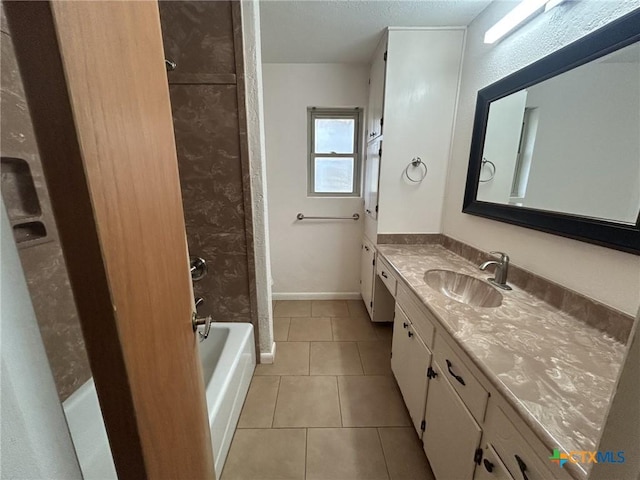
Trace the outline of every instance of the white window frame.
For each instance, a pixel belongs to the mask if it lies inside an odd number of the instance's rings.
[[[308,161],[307,165],[308,189],[308,197],[361,197],[361,176],[362,156],[361,152],[362,124],[362,108],[332,108],[308,107],[307,111],[308,135]],[[349,153],[340,154],[333,152],[315,152],[315,120],[324,118],[331,119],[338,118],[355,119],[354,138],[354,153]],[[315,165],[316,157],[329,158],[354,158],[354,170],[352,192],[315,192]]]

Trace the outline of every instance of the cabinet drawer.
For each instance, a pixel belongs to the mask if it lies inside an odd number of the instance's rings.
[[[405,288],[399,285],[397,289],[398,293],[396,299],[397,302],[411,321],[415,329],[427,347],[431,348],[433,346],[435,330],[434,324],[428,313],[425,312],[426,307],[421,307],[413,297],[413,294],[409,293]]]
[[[391,273],[392,271],[391,267],[379,256],[376,266],[376,271],[391,294],[394,298],[396,297],[397,283],[395,276]]]
[[[447,378],[453,387],[460,396],[476,420],[480,423],[483,421],[488,399],[488,393],[473,375],[460,358],[446,342],[441,335],[437,335],[435,342],[434,353],[434,358],[444,371],[436,372]]]
[[[541,480],[555,477],[544,463],[536,454],[522,435],[497,405],[492,402],[489,406],[485,423],[485,429],[489,440],[492,444],[496,452],[516,480]]]

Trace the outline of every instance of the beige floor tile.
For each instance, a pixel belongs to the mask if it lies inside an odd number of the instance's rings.
[[[272,425],[276,402],[280,380],[279,376],[255,376],[252,380],[242,411],[238,424],[238,428],[270,428]]]
[[[274,311],[274,317],[307,317],[311,316],[311,301],[277,301]]]
[[[276,349],[275,360],[273,364],[259,364],[256,366],[255,375],[309,375],[309,342],[277,342]]]
[[[391,323],[381,322],[383,323],[371,323],[374,329],[379,340],[386,341],[390,346],[392,342],[393,328],[393,324]]]
[[[357,344],[365,375],[391,375],[391,345],[385,341],[364,341]]]
[[[378,480],[389,479],[378,433],[374,428],[346,429],[347,428],[308,429],[306,477],[307,480]]]
[[[363,371],[357,346],[355,342],[312,342],[310,348],[310,375],[362,375]]]
[[[378,428],[389,474],[392,480],[435,480],[435,479],[423,450],[422,445],[413,427],[406,428]]]
[[[331,318],[333,333],[333,337],[335,341],[352,341],[377,340],[378,338],[376,332],[369,319],[361,318]]]
[[[222,475],[220,480],[303,480],[305,476],[305,463],[306,433],[305,429],[241,429],[236,431],[226,462]]]
[[[398,388],[392,376],[340,376],[338,382],[343,425],[344,427],[395,426],[411,426],[411,421]]]
[[[291,319],[286,317],[274,317],[273,322],[274,335],[274,339],[276,342],[288,340],[289,331]]]
[[[312,301],[312,316],[317,317],[345,317],[349,316],[349,312],[346,301],[342,300],[320,300],[318,301]]]
[[[288,376],[281,378],[281,382],[277,400],[273,424],[274,428],[287,427],[341,427],[340,409],[336,377],[330,376]]]
[[[347,303],[348,308],[350,317],[355,317],[370,318],[367,310],[363,301],[361,300],[348,300]]]
[[[312,317],[303,317],[301,318],[291,318],[291,324],[289,330],[289,341],[332,341],[332,331],[330,318]]]

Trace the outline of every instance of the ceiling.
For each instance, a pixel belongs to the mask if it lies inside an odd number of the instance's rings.
[[[262,47],[262,58],[264,63],[369,63],[383,31],[386,26],[422,27],[445,26],[467,26],[492,0],[320,0],[260,0]]]

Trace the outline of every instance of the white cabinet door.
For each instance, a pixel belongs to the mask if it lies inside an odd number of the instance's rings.
[[[424,419],[425,405],[427,394],[427,369],[431,362],[431,353],[416,333],[412,325],[402,310],[396,306],[392,347],[392,357],[391,366],[401,391],[403,398],[411,417],[415,429],[419,437],[423,437],[421,425]]]
[[[365,213],[375,219],[377,219],[378,205],[378,194],[379,176],[382,142],[380,141],[375,141],[367,145],[365,164],[364,200],[365,202]]]
[[[385,80],[386,62],[386,49],[387,45],[386,36],[381,40],[378,46],[373,59],[370,72],[370,79],[369,100],[367,118],[367,141],[371,141],[382,134]]]
[[[373,246],[368,241],[364,240],[363,243],[361,257],[361,269],[360,282],[361,294],[366,307],[370,316],[373,316],[372,308],[373,292],[373,283],[375,272],[375,251]]]
[[[483,449],[483,456],[480,464],[475,471],[474,480],[514,480],[506,467],[490,444],[486,444]]]
[[[435,476],[439,480],[472,480],[475,468],[474,455],[480,443],[482,431],[453,388],[444,377],[444,371],[435,361],[432,368],[438,375],[429,381],[429,391],[425,413],[426,429],[423,436],[423,445]]]

